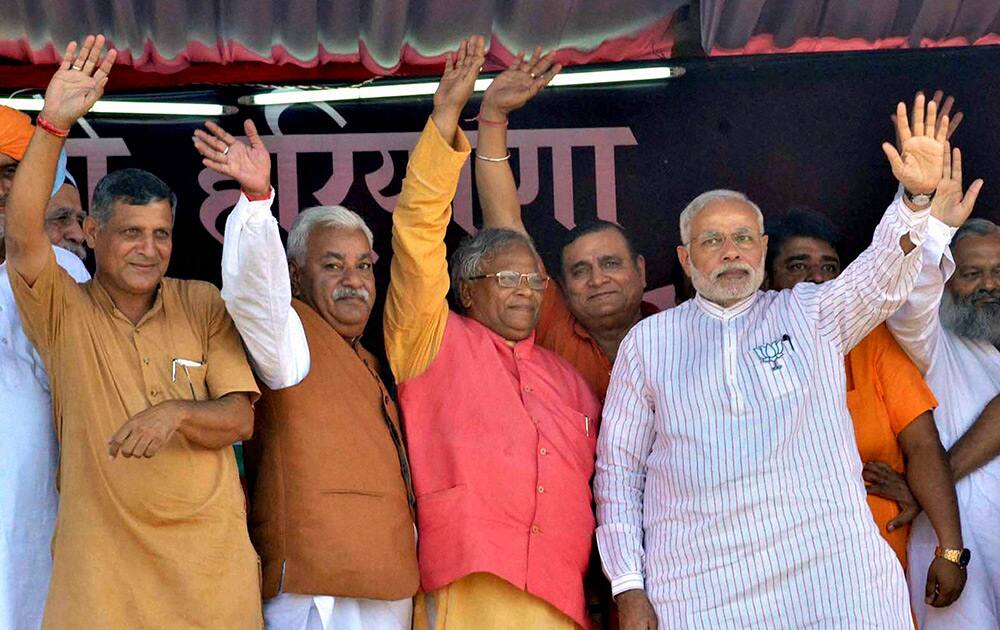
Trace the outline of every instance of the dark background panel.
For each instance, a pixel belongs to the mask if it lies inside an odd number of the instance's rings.
[[[916,90],[945,89],[967,116],[952,141],[963,149],[967,182],[978,176],[987,181],[975,214],[1000,219],[1000,166],[995,158],[1000,132],[996,123],[1000,90],[995,79],[1000,51],[994,47],[910,51],[728,58],[683,62],[685,76],[652,85],[549,88],[511,119],[512,129],[630,126],[639,144],[616,149],[617,204],[619,221],[634,234],[639,250],[646,256],[651,288],[677,283],[681,277],[675,254],[678,214],[694,196],[715,187],[745,191],[768,215],[805,205],[827,213],[842,230],[848,257],[863,249],[897,186],[879,145],[893,138],[889,117],[899,99],[909,102]],[[91,123],[101,137],[125,137],[133,156],[109,159],[109,168],[136,166],[156,172],[177,190],[180,200],[170,275],[219,282],[220,245],[200,224],[199,209],[206,196],[196,180],[202,168],[189,140],[199,121],[144,121],[93,117]],[[430,97],[379,103],[337,104],[336,109],[348,122],[343,129],[317,107],[305,105],[288,108],[279,119],[282,133],[418,132],[430,111]],[[376,235],[379,292],[384,295],[390,249],[391,214],[374,203],[363,178],[382,164],[378,153],[359,153],[354,156],[355,181],[343,204],[364,215]],[[566,228],[554,219],[550,151],[540,150],[539,195],[524,211],[525,221],[543,253],[551,253]],[[595,217],[593,150],[573,151],[575,217],[578,222]],[[299,208],[317,204],[309,192],[322,186],[331,174],[332,160],[326,153],[298,155]],[[382,194],[398,193],[406,158],[404,151],[393,153],[396,178]],[[371,348],[382,348],[377,315],[365,336]],[[247,110],[263,133],[268,128],[262,107]],[[222,120],[230,132],[242,133],[240,115]],[[464,233],[454,224],[447,238],[453,248]],[[81,177],[84,160],[73,158],[70,166]],[[476,113],[475,99],[465,115]],[[222,229],[225,213],[216,224]]]

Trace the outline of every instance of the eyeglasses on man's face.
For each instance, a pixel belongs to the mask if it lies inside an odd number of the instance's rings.
[[[539,273],[521,273],[514,271],[505,271],[507,270],[494,273],[472,276],[466,279],[472,281],[488,278],[495,278],[501,288],[511,289],[518,288],[523,280],[530,289],[537,291],[544,290],[548,285],[550,278]]]
[[[706,232],[693,239],[693,243],[702,249],[710,251],[718,251],[723,247],[727,239],[732,241],[735,246],[741,250],[747,250],[752,249],[760,244],[763,235],[749,230],[739,230],[731,234],[727,235],[720,232],[712,231]]]

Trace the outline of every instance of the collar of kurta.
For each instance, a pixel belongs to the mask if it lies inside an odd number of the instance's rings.
[[[535,345],[535,332],[534,330],[528,338],[517,342],[512,346],[509,344],[508,340],[477,320],[470,317],[465,317],[472,325],[480,327],[484,332],[492,341],[498,351],[511,352],[524,359],[530,359]]]
[[[739,316],[748,311],[755,301],[760,293],[759,289],[743,300],[729,307],[724,307],[713,302],[703,297],[700,293],[696,294],[694,301],[701,310],[708,315],[715,318],[727,321]]]
[[[93,294],[95,300],[99,305],[109,316],[123,319],[135,328],[139,328],[162,308],[162,281],[157,287],[156,292],[156,296],[152,305],[143,316],[138,323],[133,324],[116,306],[108,292],[103,286],[96,274],[92,277]]]

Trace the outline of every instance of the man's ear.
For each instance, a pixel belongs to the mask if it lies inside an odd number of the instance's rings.
[[[635,264],[638,271],[643,289],[647,287],[645,258],[641,255],[637,255],[635,259]]]
[[[95,248],[97,232],[100,230],[96,220],[92,216],[88,215],[84,219],[82,227],[87,245],[92,250]]]
[[[472,307],[472,300],[471,283],[463,279],[459,279],[459,300],[462,307],[467,311]]]
[[[689,250],[683,245],[678,245],[676,249],[678,259],[686,275],[689,277],[691,276],[690,268],[691,264]]]
[[[291,289],[292,296],[297,299],[301,299],[302,294],[301,291],[301,270],[298,264],[293,260],[288,261],[288,266]]]

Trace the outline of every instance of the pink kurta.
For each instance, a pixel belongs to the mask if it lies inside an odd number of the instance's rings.
[[[582,582],[587,567],[595,524],[589,483],[594,467],[599,403],[581,376],[566,362],[553,353],[535,345],[533,336],[510,347],[504,339],[476,321],[450,312],[441,346],[427,370],[399,386],[417,501],[421,582],[424,591],[434,591],[476,571],[492,573],[548,602],[584,626],[588,626]]]

